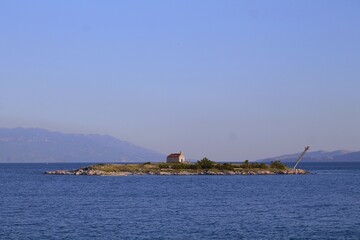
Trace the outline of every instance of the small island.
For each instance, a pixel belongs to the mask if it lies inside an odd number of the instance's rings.
[[[152,163],[148,162],[140,164],[96,164],[86,167],[74,170],[58,170],[45,172],[45,174],[66,175],[80,175],[103,176],[117,176],[140,175],[264,175],[287,174],[308,174],[309,172],[305,170],[289,168],[279,161],[275,161],[270,164],[246,161],[242,163],[218,163],[205,158],[194,163]]]

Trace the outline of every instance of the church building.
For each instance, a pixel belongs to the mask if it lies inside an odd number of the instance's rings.
[[[186,163],[185,158],[185,156],[181,150],[180,153],[173,153],[167,156],[167,163]]]

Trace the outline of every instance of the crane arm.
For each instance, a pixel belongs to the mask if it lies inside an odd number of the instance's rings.
[[[310,148],[309,146],[306,146],[304,151],[303,152],[297,160],[296,163],[293,168],[295,171],[295,167],[296,168],[298,164],[304,156],[305,154]]]

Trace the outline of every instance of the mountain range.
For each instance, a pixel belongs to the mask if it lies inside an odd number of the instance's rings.
[[[34,128],[13,128],[15,129],[0,128],[0,162],[16,163],[31,162],[44,162],[48,163],[59,162],[148,162],[146,161],[156,162],[165,160],[165,156],[155,151],[144,148],[125,141],[120,140],[111,136],[94,134],[87,135],[83,134],[67,134]]]
[[[302,161],[305,162],[360,162],[360,151],[352,152],[353,151],[343,150],[338,150],[336,151],[318,151],[310,152],[306,153]],[[294,162],[298,159],[301,154],[302,153],[297,153],[293,154],[289,154],[258,160],[260,162],[270,162],[274,161],[279,160],[283,162]]]
[[[158,162],[165,161],[166,156],[155,151],[144,148],[108,135],[90,134],[68,134],[36,128],[16,128],[12,129],[4,128],[0,128],[0,162],[14,163],[39,162],[53,163],[54,162],[149,162]],[[360,162],[360,151],[355,152],[344,150],[339,150],[335,151],[316,151],[306,153],[303,162]],[[278,160],[285,162],[295,162],[301,153],[289,154],[258,160],[258,162],[270,162]]]

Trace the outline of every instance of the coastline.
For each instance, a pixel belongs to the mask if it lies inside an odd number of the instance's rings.
[[[77,175],[100,176],[120,176],[143,175],[163,175],[161,176],[178,175],[182,176],[185,175],[301,175],[308,174],[311,172],[301,169],[294,169],[286,167],[282,169],[272,168],[267,166],[263,168],[253,168],[237,164],[230,164],[225,166],[231,166],[226,169],[209,168],[207,169],[182,169],[178,167],[182,165],[171,165],[167,168],[162,168],[160,164],[144,163],[146,164],[130,164],[126,165],[118,164],[97,164],[73,170],[62,170],[46,171],[45,174],[52,175]]]

